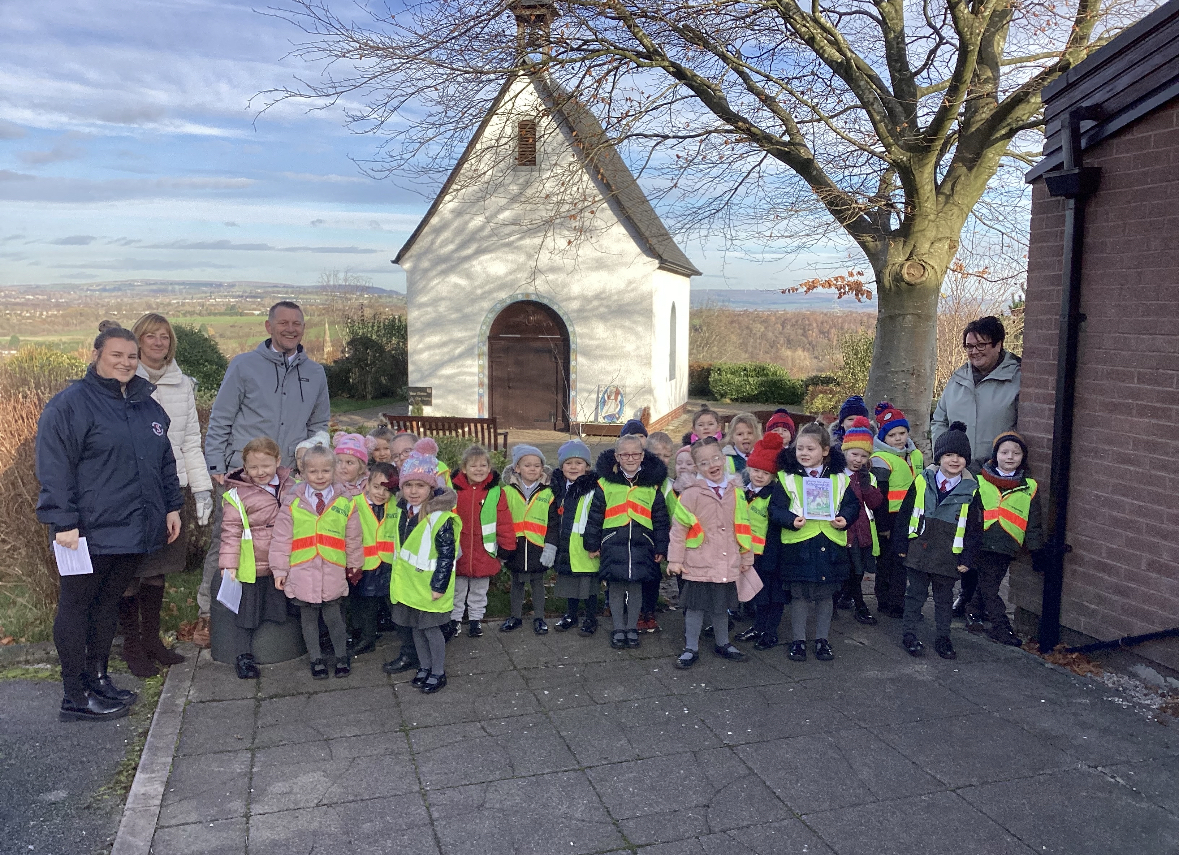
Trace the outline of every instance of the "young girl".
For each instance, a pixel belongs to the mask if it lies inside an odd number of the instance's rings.
[[[411,683],[427,695],[446,687],[444,625],[448,623],[454,606],[455,566],[457,547],[462,535],[462,523],[453,511],[457,500],[455,492],[445,487],[445,480],[439,473],[436,442],[425,437],[416,444],[400,469],[399,550],[393,568],[390,591],[394,622],[411,629],[420,667]]]
[[[873,448],[873,434],[868,418],[854,415],[845,429],[841,450],[845,458],[851,489],[860,504],[860,515],[847,529],[849,556],[851,560],[851,574],[836,602],[837,609],[854,609],[854,618],[863,625],[875,625],[877,621],[865,604],[862,588],[865,573],[876,573],[876,557],[880,552],[874,521],[874,514],[883,504],[884,498],[868,465]]]
[[[909,424],[902,411],[883,400],[876,407],[877,436],[874,441],[871,467],[879,488],[885,499],[876,520],[878,538],[882,545],[874,585],[878,612],[897,619],[903,617],[906,582],[906,570],[896,556],[898,549],[889,545],[892,531],[896,527],[897,513],[906,494],[915,477],[923,469],[923,457],[909,436]]]
[[[977,560],[978,584],[968,610],[968,630],[983,631],[982,619],[990,622],[989,638],[1003,644],[1019,647],[1023,642],[1014,632],[1008,619],[1005,604],[999,594],[999,588],[1013,558],[1024,545],[1033,552],[1043,548],[1044,541],[1037,481],[1027,476],[1027,445],[1016,431],[1006,431],[994,440],[991,458],[984,466],[978,481],[979,494],[983,510],[984,530]]]
[[[693,416],[692,423],[692,431],[683,435],[682,446],[690,446],[697,440],[706,436],[711,436],[720,441],[724,438],[720,428],[720,415],[704,404]]]
[[[589,637],[597,630],[597,611],[600,583],[598,575],[599,561],[589,556],[584,545],[584,537],[592,496],[598,480],[590,470],[590,450],[581,440],[568,440],[558,451],[560,474],[552,480],[553,499],[550,505],[545,547],[540,561],[547,567],[555,567],[557,572],[556,595],[567,599],[566,611],[554,628],[559,632],[565,632],[576,626],[581,603],[585,603],[585,616],[580,628],[581,635]]]
[[[347,574],[364,566],[361,524],[342,482],[335,480],[336,458],[326,446],[314,446],[306,451],[303,460],[305,482],[286,494],[275,524],[269,551],[269,564],[277,587],[300,608],[301,627],[310,658],[313,679],[327,679],[328,671],[320,645],[319,622],[321,614],[328,629],[334,654],[336,677],[346,677],[350,672],[342,600],[348,593]]]
[[[337,478],[343,485],[345,494],[351,498],[362,495],[367,481],[367,472],[368,454],[365,438],[358,434],[339,433],[332,439],[337,463]]]
[[[637,625],[643,582],[660,576],[660,564],[667,552],[670,523],[666,503],[661,491],[667,474],[666,466],[634,436],[619,437],[614,449],[603,451],[595,464],[599,481],[591,501],[584,540],[585,547],[592,557],[600,557],[600,572],[609,584],[609,605],[613,622],[611,646],[637,648],[639,644]]]
[[[712,436],[693,443],[692,452],[700,478],[686,488],[679,497],[680,506],[693,517],[690,526],[682,514],[672,520],[668,560],[668,572],[686,579],[679,599],[685,615],[685,648],[674,664],[680,669],[691,668],[698,659],[699,640],[706,616],[711,617],[715,630],[715,655],[733,661],[742,661],[746,656],[727,639],[728,610],[738,605],[737,576],[753,567],[754,559],[749,514],[742,490],[726,478],[725,456],[718,441]]]
[[[924,646],[916,634],[918,620],[932,584],[935,609],[935,650],[943,659],[956,659],[956,654],[950,639],[953,587],[959,576],[975,565],[983,531],[983,512],[976,481],[965,469],[972,456],[964,422],[953,422],[934,444],[934,464],[917,476],[907,492],[897,515],[891,542],[907,571],[907,585],[903,617],[903,645],[912,656],[924,656]]]
[[[746,468],[748,456],[757,440],[761,438],[762,433],[760,423],[752,413],[740,413],[732,418],[729,424],[723,451],[726,457],[726,471],[732,474],[742,473]]]
[[[859,503],[844,472],[846,462],[840,450],[831,448],[829,434],[821,423],[806,424],[799,432],[794,446],[783,450],[777,459],[781,470],[770,500],[769,519],[780,527],[779,567],[784,587],[791,594],[791,618],[793,642],[788,656],[792,661],[805,661],[807,655],[806,630],[809,607],[813,603],[816,617],[814,651],[817,660],[828,661],[834,658],[828,637],[833,611],[833,593],[842,587],[850,572],[846,528],[859,517]],[[806,518],[804,504],[804,481],[806,477],[831,479],[834,520]]]
[[[768,650],[779,644],[778,627],[788,598],[783,589],[777,564],[780,530],[769,521],[769,504],[778,470],[777,458],[783,447],[782,437],[776,433],[767,433],[754,446],[748,458],[748,464],[745,471],[749,479],[744,495],[749,508],[754,566],[764,585],[752,601],[755,618],[751,627],[736,637],[737,641],[753,641],[757,650]]]
[[[364,438],[370,462],[392,463],[392,442],[397,435],[389,425],[378,425]]]
[[[516,548],[513,519],[498,474],[492,469],[490,455],[481,445],[471,445],[462,455],[459,473],[452,479],[457,498],[456,512],[462,525],[462,534],[456,569],[454,601],[450,624],[452,636],[459,631],[464,610],[469,618],[468,636],[474,638],[483,636],[482,621],[485,613],[491,577],[499,573],[502,563]]]
[[[784,446],[793,445],[796,427],[792,418],[786,410],[778,409],[768,420],[765,427],[766,433],[775,433],[782,437]]]
[[[281,452],[276,442],[266,436],[248,441],[242,452],[243,467],[226,476],[219,559],[222,577],[234,576],[242,585],[243,592],[235,621],[236,673],[240,679],[253,679],[260,676],[252,650],[253,633],[264,621],[285,622],[287,613],[286,597],[270,580],[269,550],[275,523],[281,507],[281,497],[294,485],[288,469],[279,466]]]
[[[326,447],[330,447],[331,441],[330,435],[325,431],[320,431],[309,438],[297,444],[295,451],[295,467],[290,473],[296,484],[303,480],[302,471],[302,463],[303,457],[308,449],[317,445]]]
[[[534,446],[519,444],[512,448],[512,465],[506,468],[502,479],[516,534],[516,547],[506,563],[511,573],[511,615],[500,627],[501,632],[513,631],[521,626],[526,588],[531,589],[534,618],[533,622],[534,632],[539,635],[549,632],[544,616],[545,596],[544,581],[545,567],[540,560],[545,545],[549,508],[553,495],[550,485],[552,470],[547,466],[543,453]]]
[[[862,396],[853,395],[846,398],[839,410],[836,426],[831,430],[832,446],[841,446],[846,431],[851,428],[855,418],[862,417],[868,421],[869,413]]]
[[[397,553],[398,513],[396,503],[392,501],[395,470],[391,464],[377,462],[370,464],[365,492],[353,500],[361,524],[364,556],[362,572],[353,571],[349,598],[351,623],[357,639],[351,655],[358,656],[373,651],[376,645],[380,606],[388,597],[392,563]]]

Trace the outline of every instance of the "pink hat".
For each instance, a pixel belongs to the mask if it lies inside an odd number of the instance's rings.
[[[402,465],[400,472],[400,483],[404,484],[411,480],[422,481],[433,487],[441,486],[441,481],[438,474],[438,462],[437,457],[438,447],[435,441],[427,436],[415,442],[411,453]]]
[[[368,452],[364,437],[358,434],[351,433],[338,433],[333,439],[333,446],[336,453],[351,455],[366,463],[368,462]]]

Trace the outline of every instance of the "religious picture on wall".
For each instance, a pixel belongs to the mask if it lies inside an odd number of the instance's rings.
[[[599,387],[598,410],[598,421],[610,424],[620,423],[624,421],[624,396],[622,388],[612,384],[604,387]]]
[[[804,477],[803,482],[803,517],[808,520],[834,520],[836,515],[834,496],[834,486],[831,478],[820,478]]]

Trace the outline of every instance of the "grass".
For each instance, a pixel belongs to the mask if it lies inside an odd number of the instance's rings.
[[[18,584],[0,585],[0,644],[20,643],[25,644],[49,641],[52,637],[53,608],[36,607],[27,587]]]
[[[16,666],[0,670],[0,681],[11,680],[27,680],[57,683],[61,681],[61,671],[59,666],[45,664],[43,665],[28,665]]]
[[[332,399],[330,403],[332,415],[339,415],[374,408],[387,408],[405,401],[395,398],[387,398],[367,400],[356,400],[338,397]]]
[[[163,687],[167,671],[143,681],[143,686],[139,693],[139,700],[132,708],[128,720],[131,724],[133,736],[129,739],[124,756],[109,781],[101,787],[95,795],[94,800],[114,799],[121,802],[125,800],[134,780],[154,715]]]

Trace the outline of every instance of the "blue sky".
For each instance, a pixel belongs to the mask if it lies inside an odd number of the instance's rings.
[[[298,33],[286,22],[254,12],[248,3],[229,0],[44,0],[33,4],[2,0],[4,21],[0,41],[0,285],[75,283],[136,278],[250,280],[314,284],[322,271],[348,269],[371,277],[377,286],[404,289],[404,274],[389,262],[424,213],[435,188],[424,186],[422,194],[364,176],[353,161],[371,157],[379,140],[346,131],[340,109],[311,112],[293,104],[280,105],[260,116],[248,101],[261,90],[286,85],[311,71],[298,59],[284,57]],[[687,244],[684,248],[706,275],[692,281],[697,288],[742,288],[791,283],[812,275],[782,262],[758,264]]]

